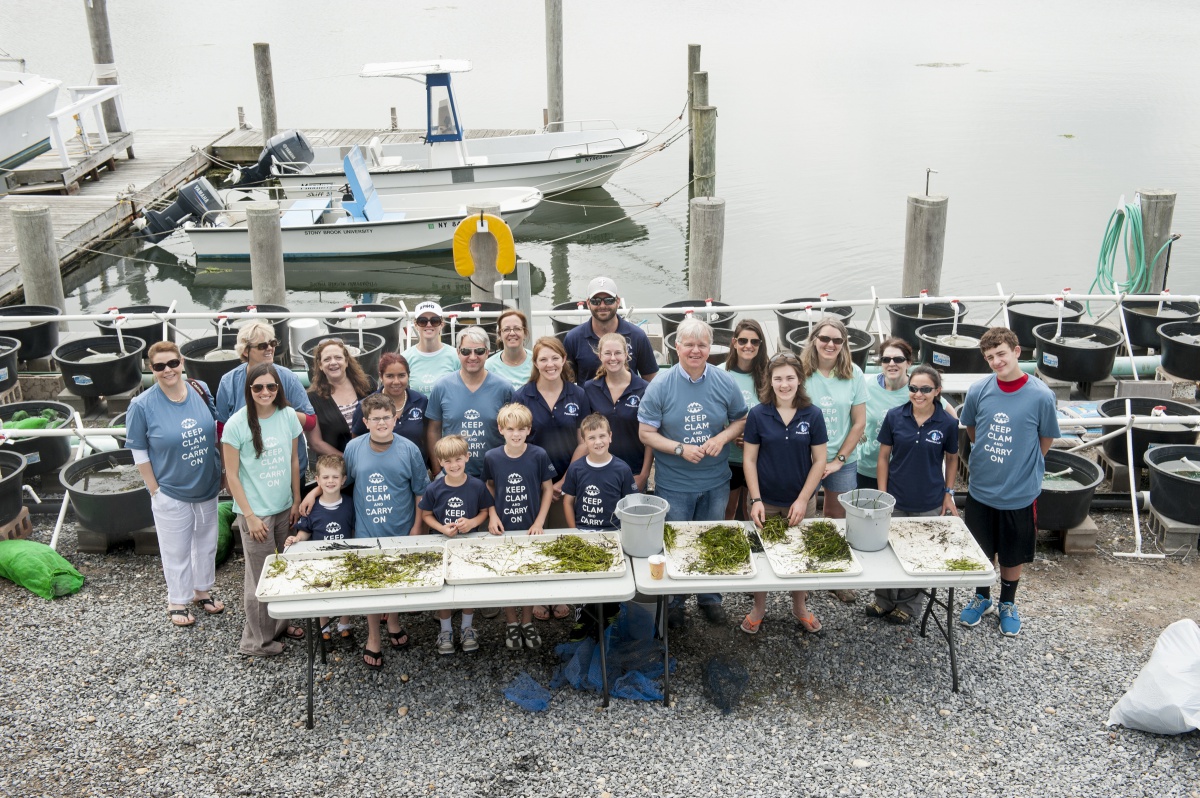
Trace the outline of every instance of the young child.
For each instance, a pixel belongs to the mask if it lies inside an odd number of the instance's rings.
[[[553,481],[557,475],[544,448],[525,443],[532,428],[532,413],[523,404],[511,403],[502,407],[497,416],[498,426],[506,445],[487,451],[484,456],[483,477],[495,499],[495,505],[489,509],[489,532],[498,536],[506,531],[527,530],[530,535],[542,534],[553,496]],[[540,648],[542,638],[533,625],[533,606],[522,607],[519,623],[516,608],[505,608],[506,624],[505,646],[512,650]]]
[[[345,462],[341,455],[322,455],[317,461],[317,481],[321,494],[309,515],[300,517],[295,526],[295,533],[285,540],[285,548],[298,541],[315,540],[340,540],[353,537],[355,519],[353,502],[342,494],[346,473]],[[353,638],[353,625],[349,616],[344,616],[338,622],[337,631],[340,638],[349,643]],[[323,639],[328,642],[332,639],[332,630],[325,616],[319,619]]]
[[[430,531],[450,537],[467,533],[481,526],[488,518],[493,499],[483,481],[466,473],[466,468],[469,457],[469,446],[463,437],[451,434],[436,441],[432,455],[444,468],[444,474],[429,485],[422,497],[419,506],[425,524]],[[435,613],[441,624],[437,645],[440,654],[449,655],[455,652],[451,622],[452,610],[440,610]],[[473,609],[463,608],[459,642],[464,652],[478,651],[477,631],[473,626]]]
[[[628,464],[610,454],[611,428],[606,417],[593,412],[579,424],[586,450],[586,456],[571,463],[567,470],[562,489],[565,515],[569,526],[584,531],[618,530],[620,525],[615,515],[617,503],[625,496],[638,492],[632,471]],[[596,621],[582,609],[577,615],[576,623],[569,639],[573,642],[595,634],[597,630]],[[604,617],[611,623],[619,610],[619,604],[606,603],[603,608]]]

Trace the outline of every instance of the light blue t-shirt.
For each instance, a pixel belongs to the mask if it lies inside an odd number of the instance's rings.
[[[495,374],[487,373],[483,384],[473,392],[464,384],[460,373],[456,372],[441,379],[432,389],[426,411],[426,419],[442,422],[442,436],[460,435],[467,441],[469,449],[468,474],[481,478],[483,471],[483,456],[490,449],[503,445],[503,438],[498,428],[497,417],[500,408],[512,400],[513,392],[509,382]]]
[[[867,388],[863,373],[857,365],[853,365],[853,376],[847,380],[839,379],[833,374],[827,378],[817,370],[806,380],[805,386],[812,403],[822,411],[825,420],[828,437],[827,450],[827,461],[834,461],[852,426],[851,407],[867,403]],[[855,448],[845,461],[850,464],[856,461],[858,454]]]
[[[215,407],[210,393],[206,400],[194,386],[187,384],[187,392],[183,402],[175,402],[168,398],[157,384],[133,399],[128,410],[126,448],[147,450],[155,478],[161,490],[168,496],[179,501],[195,503],[215,498],[220,490],[221,476],[221,463],[216,432]]]
[[[999,388],[996,377],[992,375],[972,385],[968,391],[960,422],[968,428],[975,427],[975,439],[969,457],[969,493],[976,500],[994,509],[1015,510],[1030,506],[1040,495],[1045,463],[1040,447],[1040,438],[1055,438],[1060,436],[1054,393],[1040,380],[1029,377],[1021,388],[1012,393],[1006,393]]]
[[[362,435],[350,441],[344,453],[348,479],[353,480],[353,492],[355,512],[355,537],[383,537],[408,535],[415,521],[416,503],[429,484],[428,473],[419,449],[408,440],[393,432],[393,442],[384,452],[377,452],[372,449],[369,435]]]
[[[520,366],[510,366],[502,360],[503,349],[490,356],[485,362],[485,367],[488,372],[493,373],[509,381],[514,391],[529,382],[533,362],[532,351],[526,350],[526,358]]]
[[[247,417],[247,411],[244,407],[234,413],[224,427],[222,441],[239,451],[239,463],[238,476],[253,514],[260,517],[274,515],[290,508],[293,503],[291,463],[292,442],[303,433],[301,424],[291,408],[277,409],[268,417],[259,419],[263,449],[261,457],[256,453]],[[245,515],[245,508],[240,508],[235,500],[234,507],[236,514]]]
[[[638,422],[655,427],[665,438],[691,445],[701,445],[733,422],[746,416],[747,408],[737,385],[727,372],[708,364],[699,381],[693,381],[680,365],[676,365],[659,374],[647,388],[639,409]],[[728,461],[730,445],[726,445],[718,457],[705,457],[695,465],[672,453],[655,452],[656,484],[668,490],[691,493],[705,492],[728,482],[731,476]]]
[[[246,363],[242,363],[222,377],[216,396],[217,420],[226,424],[236,411],[245,405],[245,384],[248,367]],[[315,411],[303,385],[295,373],[288,368],[276,365],[284,395],[292,411],[299,411],[309,415],[315,415]],[[301,474],[306,472],[308,461],[307,441],[301,439],[299,449],[299,462]]]
[[[723,367],[741,391],[743,399],[748,411],[759,403],[758,393],[755,387],[752,374],[731,370],[727,365]],[[743,460],[743,448],[730,444],[729,463],[740,464]]]
[[[453,347],[444,344],[436,353],[424,353],[415,345],[408,348],[402,353],[409,364],[409,388],[428,396],[437,382],[444,376],[458,370],[460,366],[458,354]]]

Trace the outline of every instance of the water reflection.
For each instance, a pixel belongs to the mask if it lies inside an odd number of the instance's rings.
[[[630,243],[645,240],[648,236],[647,228],[629,217],[628,213],[606,188],[596,188],[572,193],[564,199],[546,199],[513,231],[516,242],[550,243],[569,235],[570,243],[581,244]]]

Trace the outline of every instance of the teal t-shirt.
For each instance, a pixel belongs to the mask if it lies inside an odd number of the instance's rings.
[[[247,408],[243,406],[225,424],[221,441],[240,451],[238,475],[253,514],[262,517],[276,514],[290,508],[293,504],[291,462],[292,442],[302,434],[302,427],[294,411],[289,407],[278,409],[269,417],[259,420],[263,446],[262,456],[257,456],[247,418]],[[238,506],[235,500],[234,509],[238,515],[245,515],[245,509]]]
[[[877,374],[867,378],[866,427],[863,437],[857,449],[857,473],[873,478],[877,477],[877,464],[880,445],[878,438],[880,428],[888,411],[909,401],[909,394],[906,383],[898,390],[892,391],[885,388],[883,375]]]
[[[409,388],[427,396],[431,393],[433,387],[440,378],[459,369],[460,363],[457,351],[452,347],[445,344],[434,354],[423,352],[415,345],[405,350],[402,354],[408,362],[410,371]]]
[[[510,366],[502,360],[502,350],[490,356],[485,363],[485,369],[489,372],[497,375],[510,382],[514,392],[530,381],[532,363],[532,352],[527,349],[525,361],[518,366]]]
[[[725,370],[737,385],[741,392],[748,411],[759,403],[758,393],[754,385],[753,376],[750,374],[734,370],[724,365]],[[739,464],[743,462],[743,449],[735,444],[730,446],[729,463],[734,464]]]
[[[839,379],[832,375],[826,378],[817,370],[806,380],[806,390],[814,406],[820,408],[824,417],[828,434],[827,461],[833,461],[851,429],[851,407],[868,402],[867,387],[863,372],[857,365],[853,365],[853,377],[847,380]],[[851,463],[857,460],[857,450],[852,450],[846,462]]]

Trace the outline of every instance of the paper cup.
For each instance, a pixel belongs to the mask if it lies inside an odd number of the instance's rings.
[[[664,555],[652,555],[648,560],[650,575],[652,579],[661,579],[664,577],[666,561]]]

